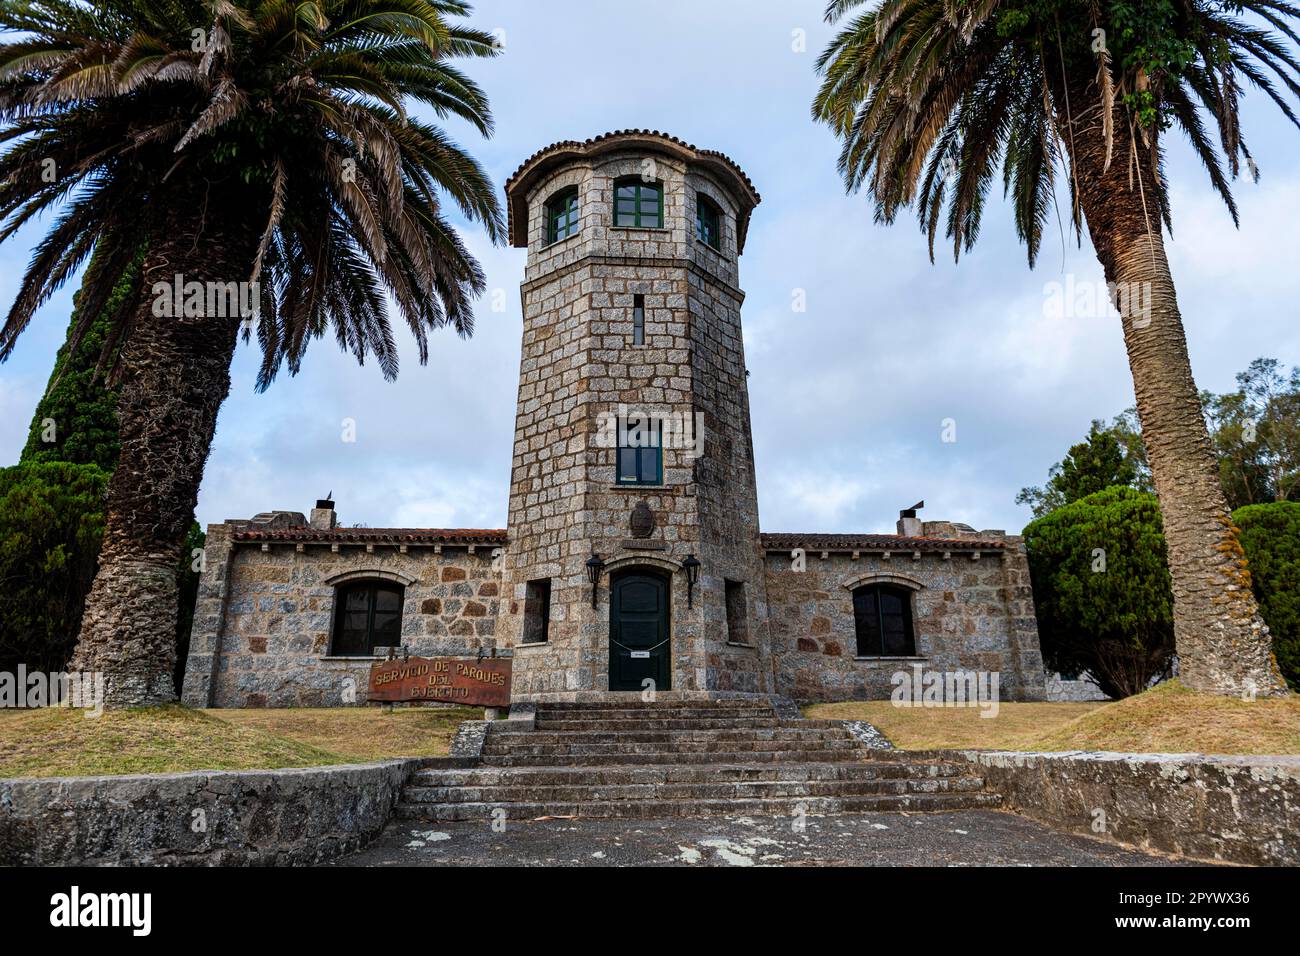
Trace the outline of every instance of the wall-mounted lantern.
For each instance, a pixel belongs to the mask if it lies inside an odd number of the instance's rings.
[[[601,575],[605,566],[605,562],[598,555],[593,553],[591,557],[585,562],[589,580],[592,586],[592,609],[597,608],[597,589]]]
[[[682,567],[687,576],[688,592],[688,608],[693,606],[693,589],[698,579],[699,570],[701,566],[701,562],[691,552],[682,563]]]

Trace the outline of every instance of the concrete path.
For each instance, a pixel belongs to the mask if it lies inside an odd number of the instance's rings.
[[[507,821],[505,832],[494,832],[488,823],[392,823],[370,848],[333,863],[348,866],[442,866],[515,865],[538,866],[813,866],[862,865],[1169,866],[1179,861],[1126,849],[1086,837],[1063,834],[1013,814],[986,810],[921,814],[885,813],[806,817],[804,832],[796,832],[792,818],[742,817],[704,819]]]

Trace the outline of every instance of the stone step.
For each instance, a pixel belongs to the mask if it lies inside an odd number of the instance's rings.
[[[747,727],[781,727],[782,721],[770,715],[766,717],[736,718],[686,718],[666,717],[607,720],[603,719],[560,720],[539,717],[535,725],[538,730],[606,730],[619,733],[638,730],[681,729],[735,729]]]
[[[651,702],[642,700],[638,694],[628,694],[627,699],[610,699],[595,701],[542,702],[537,704],[538,710],[555,710],[560,711],[583,710],[601,711],[627,709],[652,709],[665,711],[675,709],[701,709],[714,710],[762,708],[771,711],[772,703],[767,698],[741,698],[717,700],[667,700],[661,699]]]
[[[526,786],[450,787],[407,787],[402,798],[411,803],[479,803],[506,804],[538,802],[551,803],[586,803],[614,800],[723,800],[815,797],[838,797],[919,793],[976,792],[983,789],[984,779],[970,774],[962,776],[860,780],[798,781],[782,780],[574,786],[570,785],[539,787]]]
[[[792,763],[679,765],[671,763],[656,765],[565,767],[485,767],[458,769],[425,769],[413,774],[412,785],[427,787],[478,787],[511,786],[534,787],[737,782],[744,781],[859,781],[887,779],[948,777],[967,775],[970,767],[950,762],[840,762],[825,763]]]
[[[795,746],[819,740],[844,741],[853,739],[844,729],[804,728],[763,728],[744,727],[720,729],[641,729],[630,731],[588,730],[492,731],[486,741],[487,745],[498,749],[523,745],[626,742],[631,743],[677,743],[687,741],[783,741]]]
[[[483,755],[572,755],[577,756],[657,753],[661,752],[679,755],[727,752],[785,752],[797,755],[811,751],[861,751],[861,745],[851,738],[813,739],[803,743],[787,740],[697,738],[692,736],[682,736],[656,741],[641,742],[620,736],[570,739],[553,742],[514,739],[508,735],[489,735],[483,749]]]
[[[560,719],[575,719],[585,717],[592,719],[627,717],[652,718],[661,716],[674,717],[770,717],[776,714],[770,705],[725,708],[709,707],[671,707],[648,705],[639,707],[627,706],[612,708],[579,708],[557,709],[545,706],[537,707],[538,716],[548,716]]]
[[[778,716],[772,708],[682,709],[648,708],[628,708],[601,710],[553,710],[540,707],[536,712],[539,717],[547,719],[600,719],[609,720],[632,719],[682,719],[703,718],[726,719],[768,718]]]
[[[483,765],[490,767],[520,767],[524,766],[547,767],[647,764],[715,764],[738,763],[802,763],[848,761],[863,761],[865,752],[857,747],[855,741],[853,749],[762,750],[685,752],[648,749],[638,752],[596,753],[510,753],[504,754],[486,753],[480,758]],[[651,749],[656,745],[644,745]]]
[[[546,816],[559,817],[645,819],[723,815],[750,815],[789,816],[796,814],[828,814],[853,812],[936,811],[998,807],[1002,799],[994,793],[961,793],[875,794],[842,797],[754,798],[711,800],[614,800],[587,802],[473,803],[418,803],[402,801],[396,809],[399,820],[441,822],[495,820],[503,811],[507,820],[524,821]]]

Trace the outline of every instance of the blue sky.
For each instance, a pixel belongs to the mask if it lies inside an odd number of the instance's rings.
[[[1030,272],[1001,199],[991,201],[977,248],[956,265],[946,253],[932,266],[914,218],[875,227],[867,198],[845,195],[835,168],[838,145],[809,118],[815,58],[832,31],[821,21],[822,1],[661,0],[653,5],[572,0],[483,0],[472,17],[476,26],[503,31],[504,56],[467,65],[491,96],[498,132],[489,142],[457,123],[448,128],[482,160],[498,184],[542,145],[622,128],[655,128],[734,157],[762,192],[740,267],[762,525],[768,531],[892,531],[898,509],[925,498],[924,516],[1019,531],[1030,515],[1013,501],[1019,487],[1039,482],[1095,417],[1111,417],[1134,402],[1118,318],[1045,316],[1045,283],[1102,279],[1092,248],[1062,247],[1054,226],[1036,270]],[[198,514],[204,524],[272,509],[303,510],[332,489],[343,522],[372,525],[501,527],[505,524],[521,325],[517,289],[524,267],[523,250],[495,248],[471,230],[466,235],[507,309],[493,313],[485,295],[472,340],[439,332],[423,368],[406,338],[400,379],[387,384],[373,365],[359,367],[328,339],[315,342],[297,378],[283,374],[266,394],[255,394],[256,355],[241,344],[199,497]],[[1244,129],[1261,171],[1260,184],[1240,181],[1241,230],[1211,193],[1198,163],[1182,143],[1169,144],[1176,231],[1169,248],[1198,385],[1221,392],[1258,355],[1300,364],[1295,241],[1300,212],[1300,135],[1259,95],[1246,96]],[[15,461],[65,328],[73,283],[43,309],[0,374],[0,464]],[[8,306],[37,233],[29,229],[0,249],[0,299]],[[356,442],[341,441],[344,418],[356,420]],[[807,311],[791,310],[795,289],[806,290]],[[942,442],[943,422],[955,419],[957,441]]]

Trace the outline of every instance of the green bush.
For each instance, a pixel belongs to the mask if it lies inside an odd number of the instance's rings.
[[[21,662],[30,670],[59,671],[65,667],[78,637],[85,599],[95,576],[104,528],[105,499],[110,474],[94,464],[35,461],[0,469],[0,672],[13,672]],[[199,578],[192,561],[193,550],[203,548],[206,536],[196,521],[192,523],[177,567],[181,600],[178,624],[178,663],[176,679],[179,692]]]
[[[1292,689],[1300,692],[1300,502],[1280,501],[1274,503],[1243,506],[1233,513],[1234,521],[1240,529],[1240,541],[1247,557],[1254,590],[1262,616],[1269,626],[1272,635],[1274,652],[1284,676]]]
[[[109,365],[113,356],[102,355],[111,331],[110,317],[137,293],[141,262],[138,258],[123,274],[104,309],[93,319],[75,352],[67,339],[59,351],[45,393],[37,404],[29,430],[28,440],[20,457],[21,461],[59,461],[97,465],[110,472],[116,467],[120,449],[117,415],[118,390],[108,386],[99,366],[103,357]],[[82,319],[79,308],[74,308],[68,326],[69,338]],[[78,291],[73,303],[81,298]]]
[[[1109,696],[1121,697],[1142,691],[1153,677],[1168,673],[1174,648],[1171,586],[1158,502],[1153,494],[1115,485],[1057,509],[1029,524],[1024,530],[1043,654],[1049,668],[1070,675],[1087,670]]]
[[[0,470],[0,671],[14,671],[19,662],[31,669],[55,671],[63,668],[77,639],[85,596],[94,577],[104,526],[105,497],[109,473],[92,463],[26,462]]]

